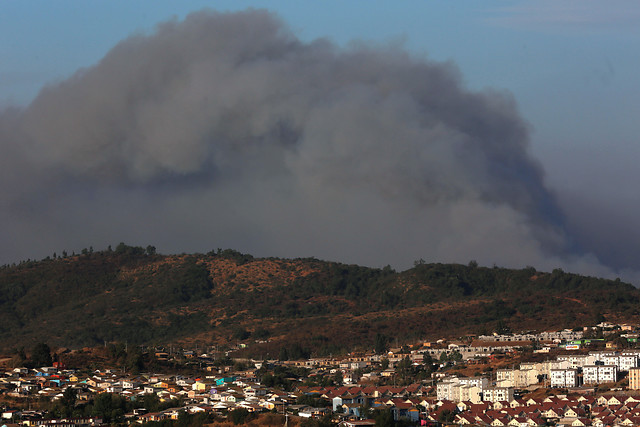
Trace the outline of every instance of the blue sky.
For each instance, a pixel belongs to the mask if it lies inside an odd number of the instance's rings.
[[[224,11],[265,8],[276,13],[303,42],[325,38],[343,47],[356,41],[377,45],[401,45],[416,57],[439,61],[450,61],[458,67],[463,82],[470,90],[491,90],[511,92],[531,132],[530,152],[545,170],[547,187],[556,194],[572,228],[592,245],[614,245],[608,236],[632,240],[627,251],[640,248],[640,232],[636,231],[640,214],[640,198],[635,184],[640,180],[636,159],[640,158],[640,54],[640,3],[629,1],[611,3],[592,1],[535,1],[430,2],[425,1],[393,2],[353,1],[349,2],[257,1],[138,1],[0,1],[0,107],[27,106],[43,86],[64,80],[81,68],[93,66],[116,44],[133,33],[150,34],[159,22],[174,19],[181,20],[190,13],[206,8]],[[632,268],[622,263],[619,268]]]

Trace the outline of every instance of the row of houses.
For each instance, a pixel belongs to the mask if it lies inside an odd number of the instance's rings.
[[[404,419],[417,422],[425,411],[434,401],[434,397],[426,397],[434,388],[418,384],[397,387],[389,386],[363,386],[323,387],[310,387],[300,386],[296,388],[296,392],[325,399],[330,402],[333,412],[357,419],[366,416],[364,408],[371,408],[375,410],[388,409],[393,415],[395,420]]]
[[[543,342],[548,341],[555,342],[559,342],[582,339],[584,335],[583,330],[576,331],[569,329],[565,329],[560,331],[548,331],[537,333],[527,333],[501,334],[495,333],[491,335],[481,335],[477,338],[482,341],[499,341],[503,342],[522,341],[538,341]]]
[[[475,404],[468,402],[461,402],[456,405],[456,415],[453,423],[460,425],[475,425],[501,427],[530,427],[546,425],[562,425],[578,427],[583,427],[587,426],[600,427],[617,425],[622,426],[635,426],[640,425],[640,399],[627,396],[623,397],[611,395],[604,395],[597,398],[592,396],[581,396],[577,398],[570,398],[566,396],[551,396],[544,399],[529,399],[525,401],[517,399],[507,402],[503,402]]]

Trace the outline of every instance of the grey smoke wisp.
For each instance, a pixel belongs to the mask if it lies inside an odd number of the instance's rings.
[[[134,35],[115,46],[98,64],[44,88],[25,109],[3,111],[0,116],[2,200],[1,261],[48,255],[54,251],[118,243],[154,244],[166,252],[192,252],[227,246],[262,256],[309,256],[375,266],[389,264],[405,269],[416,259],[465,263],[472,259],[486,265],[558,267],[585,273],[611,274],[595,257],[573,250],[554,197],[544,184],[542,167],[528,154],[529,131],[509,93],[501,91],[467,91],[455,65],[416,58],[400,47],[357,44],[342,49],[325,40],[302,42],[276,17],[266,11],[250,11],[228,14],[205,11],[159,25],[151,35]]]

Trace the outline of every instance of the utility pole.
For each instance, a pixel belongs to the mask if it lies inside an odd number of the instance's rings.
[[[286,411],[286,405],[284,400],[282,400],[283,408],[283,414],[285,417],[285,422],[284,426],[287,427],[288,427],[288,415]]]

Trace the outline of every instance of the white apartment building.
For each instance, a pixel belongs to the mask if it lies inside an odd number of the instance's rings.
[[[458,380],[461,384],[471,386],[476,386],[482,389],[488,387],[488,379],[484,377],[465,377],[461,378],[458,378]]]
[[[483,389],[481,387],[474,385],[468,385],[458,384],[453,387],[453,401],[456,402],[469,401],[475,404],[478,404],[482,402],[482,393]]]
[[[589,352],[589,356],[593,356],[594,357],[596,362],[606,362],[606,358],[609,357],[615,357],[619,355],[620,354],[616,351],[591,351],[593,352]]]
[[[469,400],[475,403],[480,403],[482,395],[482,390],[488,386],[488,379],[483,377],[467,377],[463,378],[453,377],[448,377],[437,384],[436,388],[437,400],[449,400],[455,402],[465,401]]]
[[[496,371],[496,382],[499,386],[504,387],[514,387],[515,379],[515,369],[500,369]]]
[[[523,388],[533,384],[538,384],[539,369],[535,369],[531,366],[527,366],[531,369],[501,369],[496,372],[496,385],[500,387],[506,387]]]
[[[617,379],[618,368],[614,365],[590,365],[583,367],[583,378],[584,384],[596,384],[608,382],[615,382]]]
[[[618,369],[618,371],[627,371],[631,368],[638,367],[640,354],[637,351],[632,350],[626,351],[621,354],[615,351],[608,351],[590,352],[588,356],[582,355],[558,356],[558,360],[564,360],[568,361],[571,368],[577,368],[600,363],[611,366],[615,365]]]
[[[538,334],[538,339],[544,341],[548,341],[575,340],[580,339],[584,336],[582,331],[575,331],[568,329],[566,329],[562,331],[552,332],[542,332]]]
[[[574,331],[570,329],[566,329],[561,331],[550,331],[538,333],[506,334],[481,335],[477,338],[480,340],[487,341],[523,341],[528,340],[551,341],[574,340],[581,339],[583,336],[583,331]]]
[[[566,360],[562,361],[556,360],[546,360],[548,361],[541,362],[538,369],[540,374],[550,378],[552,368],[553,369],[570,369],[569,362]]]
[[[568,364],[568,368],[573,369],[581,368],[587,365],[591,365],[595,364],[595,362],[599,360],[595,357],[591,355],[575,354],[577,355],[562,355],[557,357],[557,361],[566,361]]]
[[[614,365],[618,367],[619,368],[620,359],[619,358],[619,354],[615,353],[617,354],[611,355],[606,355],[602,357],[602,361],[604,365]]]
[[[520,364],[520,369],[523,370],[530,370],[534,369],[539,370],[540,368],[541,363],[539,362],[524,362]]]
[[[630,371],[630,369],[638,367],[638,354],[624,354],[624,353],[619,356],[619,362],[618,367],[620,371]]]
[[[575,387],[579,386],[579,378],[577,374],[579,370],[575,369],[551,369],[550,381],[551,387],[560,387],[564,388]]]
[[[437,383],[436,390],[437,400],[446,400],[453,401],[454,396],[453,391],[454,386],[460,384],[454,376],[453,378],[449,377],[444,379],[443,381]]]
[[[514,397],[514,392],[513,388],[509,387],[489,387],[483,391],[483,401],[496,402],[500,401],[504,401],[511,402]]]

